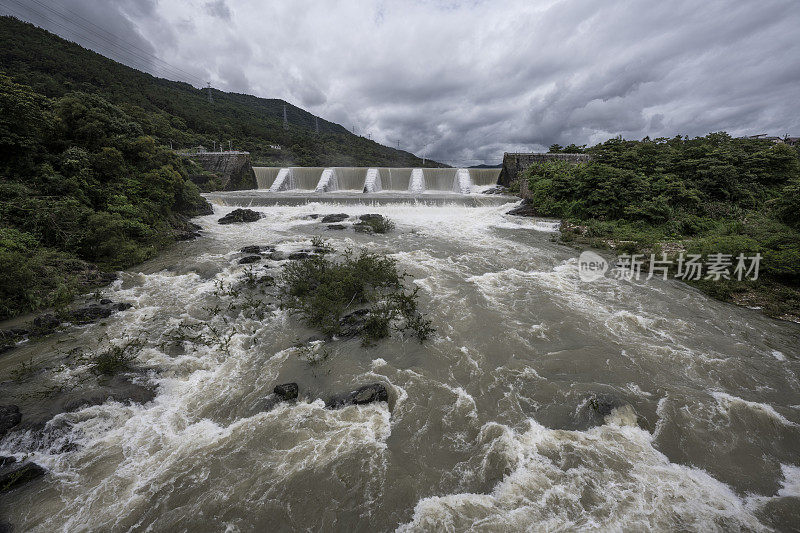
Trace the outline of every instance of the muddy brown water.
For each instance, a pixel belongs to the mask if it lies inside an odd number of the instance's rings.
[[[254,224],[219,226],[216,220],[252,195],[215,194],[216,214],[198,219],[205,236],[176,246],[153,261],[127,272],[102,295],[134,306],[99,323],[68,330],[0,356],[0,380],[8,384],[12,372],[24,360],[50,361],[35,379],[69,390],[88,370],[79,361],[60,367],[54,363],[75,347],[99,351],[136,337],[136,379],[157,388],[155,399],[142,405],[110,401],[57,416],[43,428],[12,432],[0,441],[0,455],[26,456],[49,469],[48,476],[1,497],[0,515],[22,531],[314,531],[723,530],[787,530],[800,527],[800,438],[799,325],[770,319],[755,311],[715,301],[676,281],[579,281],[575,250],[553,242],[554,223],[505,216],[510,204],[466,204],[457,200],[373,204],[317,202],[253,207],[266,216]],[[241,246],[267,243],[287,252],[308,247],[317,234],[338,250],[366,248],[392,255],[410,276],[438,333],[427,343],[396,337],[366,349],[355,338],[312,345],[328,358],[309,365],[307,343],[315,333],[276,307],[226,310],[233,298],[225,289],[242,281],[248,268],[277,273],[280,262],[237,265]],[[332,230],[305,215],[382,213],[397,222],[394,233],[374,236]],[[377,380],[389,386],[390,402],[326,411],[322,398]],[[297,381],[301,401],[261,412],[262,400],[277,382]],[[615,403],[612,413],[600,418],[585,402],[598,395]],[[182,322],[207,340],[200,342],[178,339]]]

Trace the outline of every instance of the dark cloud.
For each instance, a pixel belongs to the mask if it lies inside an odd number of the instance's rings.
[[[545,149],[550,143],[595,143],[620,134],[629,138],[703,134],[724,129],[733,134],[800,134],[800,114],[796,109],[800,90],[800,40],[800,4],[792,0],[757,2],[675,0],[671,2],[568,0],[513,0],[456,2],[440,0],[341,0],[337,2],[258,0],[174,0],[157,2],[145,0],[74,0],[52,9],[70,10],[190,74],[195,85],[207,79],[219,88],[285,99],[375,139],[455,164],[497,162],[505,151]],[[158,60],[142,66],[107,42],[105,48],[88,43],[91,35],[62,21],[62,28],[29,12],[25,18],[124,62],[165,75]]]
[[[215,0],[213,1],[206,2],[205,7],[207,13],[214,17],[224,20],[231,20],[231,12],[228,6],[226,5],[225,0]]]

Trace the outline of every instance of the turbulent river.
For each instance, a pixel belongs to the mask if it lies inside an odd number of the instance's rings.
[[[235,207],[216,204],[214,215],[197,219],[204,236],[179,244],[155,260],[127,272],[102,295],[134,306],[101,322],[72,330],[18,349],[17,361],[44,350],[66,352],[76,346],[96,350],[132,339],[141,341],[135,365],[149,370],[138,378],[156,386],[156,397],[143,405],[110,401],[57,416],[43,429],[11,432],[0,443],[0,455],[28,456],[48,469],[49,475],[1,497],[0,514],[22,531],[398,531],[635,530],[786,530],[800,526],[800,326],[763,317],[759,312],[715,301],[676,281],[579,280],[575,250],[553,242],[554,224],[504,215],[511,205],[315,204],[254,207],[265,217],[251,224],[218,225],[215,221]],[[432,320],[437,334],[423,344],[397,335],[368,349],[356,339],[325,342],[326,360],[311,365],[297,346],[316,334],[272,303],[262,317],[245,312],[211,312],[233,297],[219,287],[235,286],[250,268],[278,273],[280,262],[238,265],[243,245],[264,244],[285,251],[307,248],[318,234],[337,250],[363,248],[391,255],[419,289],[420,307]],[[381,213],[397,223],[387,236],[330,230],[306,214]],[[324,408],[325,397],[374,381],[388,385],[390,401],[333,410]],[[260,403],[276,383],[298,382],[301,399],[263,412]],[[203,344],[175,341],[181,322],[219,342]],[[613,399],[614,409],[602,417],[587,403],[592,397]],[[80,377],[81,367],[53,375],[67,383]]]

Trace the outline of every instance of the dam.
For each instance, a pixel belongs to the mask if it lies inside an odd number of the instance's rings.
[[[480,192],[497,184],[502,169],[440,168],[344,167],[253,167],[258,189],[273,192],[296,192],[333,193],[339,192],[356,193],[404,193],[415,195],[428,193],[439,194],[451,193],[464,195]]]

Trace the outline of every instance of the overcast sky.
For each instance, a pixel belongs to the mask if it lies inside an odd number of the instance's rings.
[[[208,79],[215,88],[285,100],[378,141],[439,160],[458,165],[499,162],[504,151],[544,151],[552,143],[594,144],[620,134],[627,138],[704,134],[725,129],[732,134],[800,135],[800,3],[796,0],[721,1],[565,0],[551,1],[339,0],[0,0],[0,12],[11,13],[120,61],[160,76],[201,84]]]

